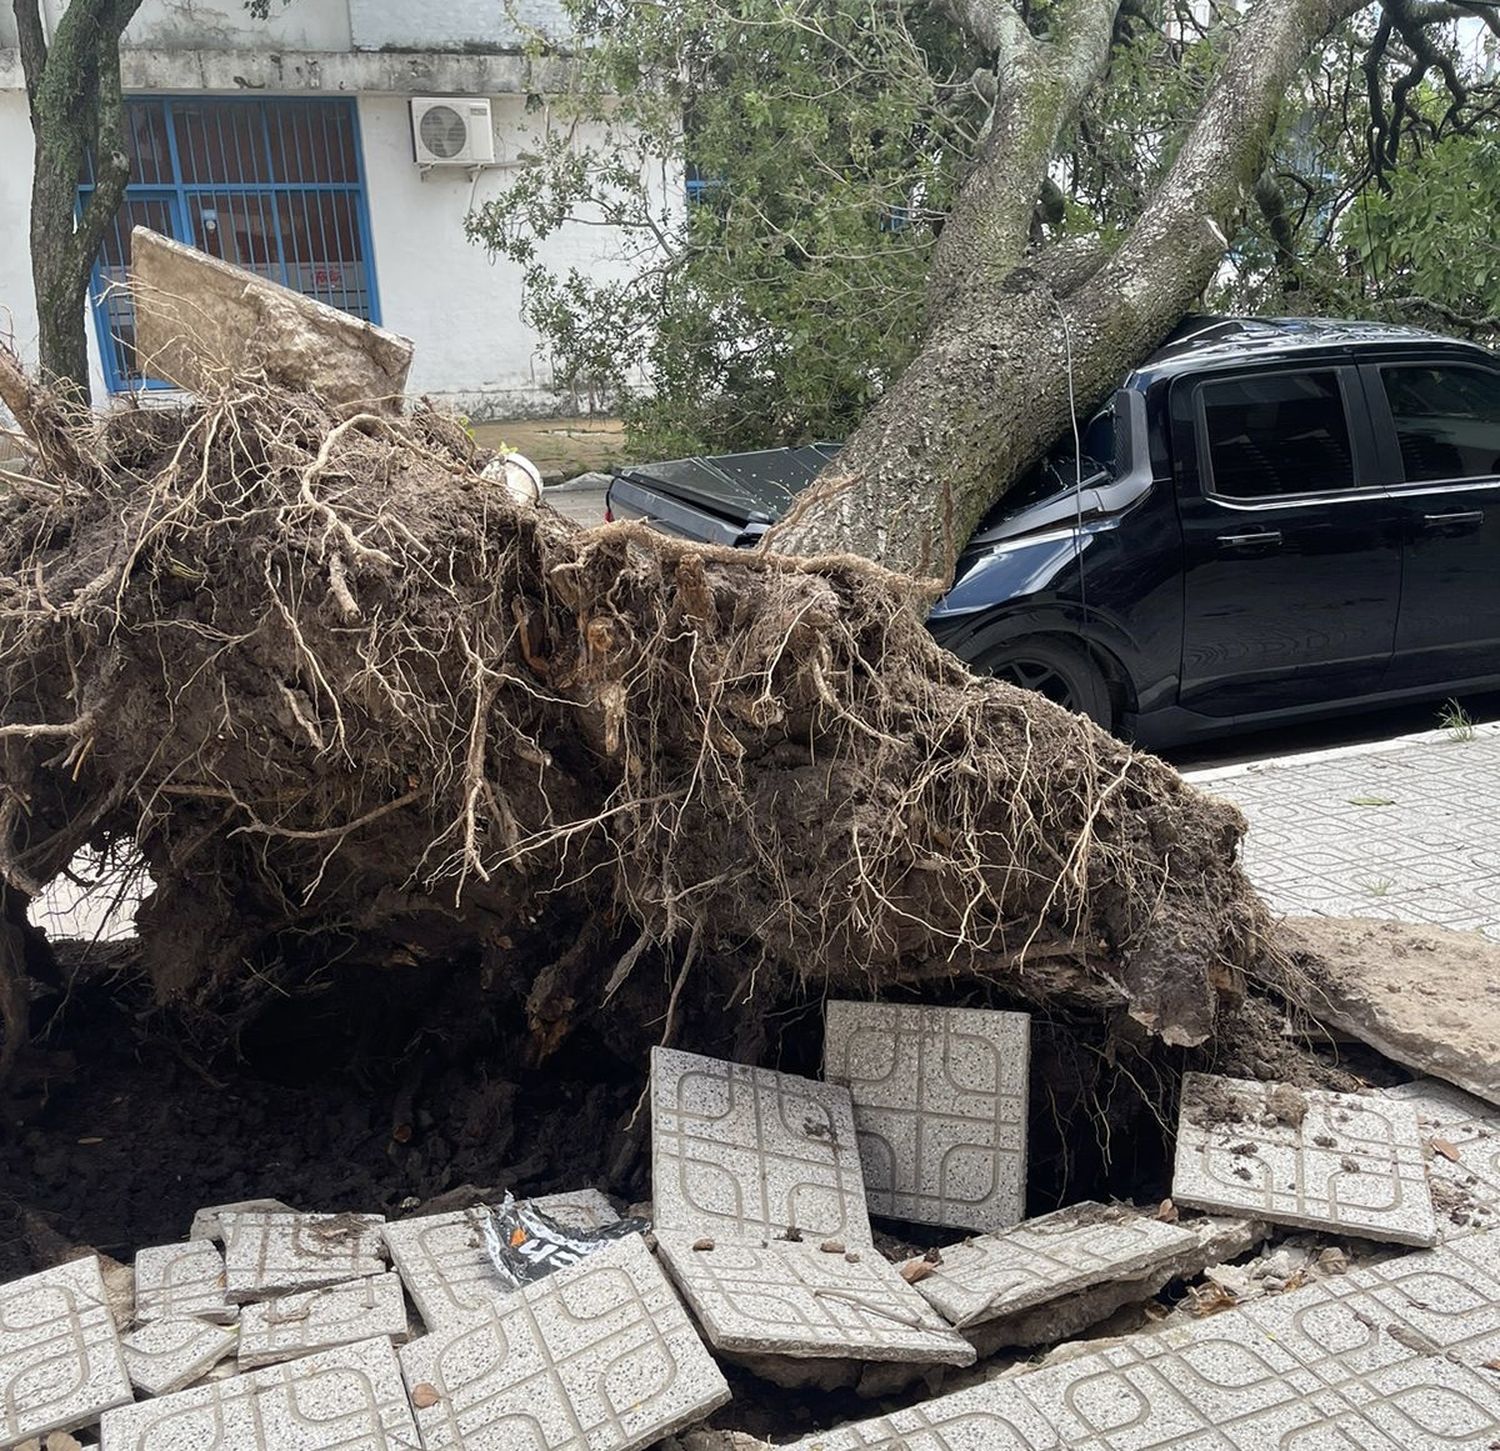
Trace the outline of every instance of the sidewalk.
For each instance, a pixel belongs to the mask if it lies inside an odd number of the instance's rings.
[[[1250,878],[1274,908],[1289,914],[1380,918],[1478,931],[1500,941],[1500,725],[1480,725],[1468,740],[1446,731],[1232,767],[1185,773],[1193,785],[1239,804],[1251,824],[1243,853]]]

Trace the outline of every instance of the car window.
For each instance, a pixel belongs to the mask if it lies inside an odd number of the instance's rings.
[[[1264,374],[1204,384],[1200,389],[1211,471],[1211,492],[1225,497],[1252,500],[1353,488],[1355,482],[1349,428],[1338,376],[1333,370],[1290,374]]]
[[[1402,366],[1385,368],[1382,374],[1399,441],[1405,477],[1408,482],[1482,478],[1500,475],[1500,376],[1472,368]]]

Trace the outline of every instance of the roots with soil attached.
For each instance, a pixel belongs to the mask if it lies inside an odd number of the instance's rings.
[[[138,921],[157,994],[205,1009],[341,971],[447,958],[522,982],[534,1054],[544,1057],[583,1021],[626,1012],[656,1040],[680,1034],[686,989],[707,972],[726,1015],[751,1015],[780,986],[870,994],[897,984],[966,977],[1002,980],[1017,997],[1118,1009],[1173,1043],[1209,1036],[1219,999],[1258,956],[1265,917],[1235,861],[1243,821],[1163,766],[1036,696],[973,676],[925,633],[907,582],[853,558],[796,559],[698,547],[625,524],[583,531],[547,510],[515,507],[476,474],[471,440],[444,416],[336,418],[315,399],[244,380],[201,405],[70,420],[6,358],[0,380],[38,458],[0,497],[0,871],[17,900],[35,894],[83,845],[137,844],[156,886]],[[18,1042],[21,947],[9,948],[0,982],[8,1048]]]

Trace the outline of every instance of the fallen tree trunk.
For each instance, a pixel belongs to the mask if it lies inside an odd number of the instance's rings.
[[[699,547],[623,524],[584,532],[549,511],[517,507],[475,473],[472,442],[448,419],[336,418],[316,399],[249,382],[183,411],[123,411],[88,429],[68,424],[5,358],[0,370],[47,467],[0,502],[0,674],[4,687],[0,867],[13,890],[31,896],[85,844],[137,842],[157,887],[139,915],[147,962],[160,995],[185,1001],[313,975],[331,962],[373,965],[471,954],[485,972],[529,972],[527,1012],[541,1053],[614,998],[646,962],[668,966],[651,1032],[670,1039],[683,986],[707,960],[737,964],[736,1011],[776,982],[865,993],[898,983],[979,974],[1042,1002],[1061,994],[1124,1011],[1173,1044],[1210,1035],[1218,999],[1257,955],[1266,919],[1236,862],[1241,816],[1186,786],[1172,770],[1037,697],[973,675],[933,643],[909,606],[911,583],[854,559],[795,559]]]

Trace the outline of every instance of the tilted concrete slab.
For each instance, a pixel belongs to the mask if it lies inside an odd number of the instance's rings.
[[[710,1243],[679,1232],[663,1231],[657,1234],[659,1254],[715,1349],[728,1353],[966,1366],[975,1361],[975,1349],[943,1321],[885,1258],[871,1249],[827,1252],[816,1243],[717,1241],[708,1249],[693,1246]]]
[[[483,1207],[386,1223],[383,1235],[393,1263],[429,1330],[447,1329],[468,1322],[516,1292],[499,1274],[486,1249],[484,1224],[488,1209]],[[619,1217],[603,1194],[593,1189],[539,1197],[532,1202],[561,1223],[577,1229],[596,1229],[617,1221]]]
[[[135,1318],[142,1322],[160,1319],[194,1318],[220,1323],[234,1323],[239,1309],[227,1299],[225,1259],[218,1247],[206,1238],[171,1245],[144,1247],[137,1252],[134,1269]]]
[[[362,1277],[315,1290],[299,1292],[245,1307],[240,1323],[240,1341],[237,1358],[242,1370],[274,1364],[333,1347],[382,1336],[400,1344],[408,1338],[405,1298],[399,1276],[393,1272]]]
[[[223,1215],[228,1298],[240,1304],[296,1290],[316,1288],[384,1271],[382,1216],[355,1214],[285,1214],[256,1211]]]
[[[122,1337],[121,1344],[128,1375],[135,1388],[149,1396],[162,1396],[184,1388],[204,1376],[234,1351],[238,1340],[238,1328],[190,1319],[155,1319]]]
[[[425,1451],[496,1451],[509,1447],[546,1448],[550,1451],[635,1451],[700,1420],[729,1399],[729,1389],[664,1275],[639,1236],[632,1236],[521,1291],[471,1324],[421,1337],[400,1350],[401,1365],[416,1411]]]
[[[868,1245],[871,1237],[849,1090],[769,1070],[657,1047],[651,1054],[654,1225],[719,1238],[770,1239],[794,1230],[812,1238]]]
[[[190,1226],[189,1238],[193,1240],[206,1239],[222,1242],[225,1236],[219,1217],[226,1213],[260,1211],[278,1213],[295,1213],[293,1206],[272,1198],[260,1198],[202,1207],[196,1211]]]
[[[101,1451],[306,1451],[413,1451],[420,1443],[392,1347],[385,1339],[375,1339],[188,1389],[110,1412],[103,1418]]]
[[[826,1008],[824,1077],[851,1090],[869,1212],[894,1218],[970,1230],[999,1230],[1024,1218],[1030,1025],[1028,1014],[971,1009],[833,1001]]]
[[[135,350],[145,372],[196,392],[212,393],[236,373],[263,369],[271,380],[287,387],[314,392],[336,407],[395,410],[403,394],[413,354],[411,341],[141,226],[132,231],[130,281],[135,314]]]
[[[105,1410],[132,1400],[133,1394],[97,1258],[90,1256],[0,1286],[0,1448],[10,1448],[51,1431],[69,1431],[94,1423]]]
[[[1136,1279],[1177,1256],[1198,1251],[1200,1241],[1194,1232],[1123,1207],[1086,1202],[1031,1220],[1001,1233],[979,1237],[943,1250],[941,1263],[915,1285],[919,1292],[955,1327],[966,1329],[1008,1317],[1106,1282]]]
[[[1436,1243],[1437,1229],[1416,1112],[1412,1106],[1382,1096],[1342,1094],[1190,1073],[1183,1080],[1172,1194],[1178,1204],[1293,1226],[1419,1246]]]
[[[1428,1150],[1429,1182],[1441,1240],[1500,1225],[1500,1109],[1440,1080],[1429,1078],[1385,1090],[1386,1096],[1413,1106]]]
[[[1482,1233],[1433,1251],[1410,1255],[1198,1322],[1107,1342],[1094,1352],[1011,1379],[992,1381],[898,1413],[808,1436],[787,1451],[1220,1451],[1412,1451],[1441,1447],[1487,1448],[1500,1434],[1500,1377],[1485,1368],[1500,1347],[1495,1328],[1500,1309],[1500,1236]]]

